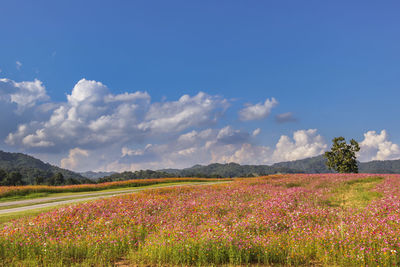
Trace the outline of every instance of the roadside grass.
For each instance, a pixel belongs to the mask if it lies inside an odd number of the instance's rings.
[[[86,199],[88,198],[97,197],[98,195],[99,198],[104,197],[116,196],[138,192],[146,189],[170,187],[184,185],[205,185],[209,184],[225,183],[223,182],[197,182],[199,183],[182,182],[176,183],[172,183],[158,184],[146,186],[139,187],[123,188],[117,190],[113,189],[104,190],[102,191],[92,192],[88,195],[84,197],[76,196],[78,194],[83,194],[81,193],[68,193],[50,194],[47,196],[66,196],[66,198],[38,202],[26,204],[19,204],[1,207],[0,206],[0,210],[10,209],[15,208],[32,206],[37,204],[41,204],[54,203],[62,201],[80,199],[79,203],[83,203],[89,201],[93,201],[97,199]],[[75,203],[64,203],[66,204],[55,205],[50,207],[33,209],[25,211],[4,213],[5,214],[0,214],[0,224],[24,217],[29,217],[34,216],[47,211],[64,206],[73,204]],[[125,192],[129,190],[133,190],[130,192]]]
[[[34,217],[32,216],[36,216],[42,213],[50,211],[50,210],[59,208],[61,205],[59,206],[55,206],[44,208],[26,211],[17,212],[2,214],[0,214],[0,224],[4,224],[16,219]]]
[[[149,186],[161,184],[189,183],[204,182],[231,181],[233,180],[229,178],[223,179],[195,178],[159,178],[155,179],[140,179],[105,183],[101,184],[88,184],[64,186],[0,186],[0,202],[14,201],[44,197],[69,195],[74,193],[79,194],[92,192],[96,193],[100,191],[105,192],[108,190],[112,191],[120,189],[125,190],[128,188],[136,188],[144,186]]]
[[[29,219],[30,217],[34,217],[42,213],[48,212],[52,210],[71,205],[78,204],[78,201],[77,203],[63,204],[53,206],[49,207],[35,209],[31,210],[16,212],[1,214],[0,215],[0,224],[5,225],[6,225],[12,221],[20,218]],[[91,201],[93,200],[82,200],[79,204]]]
[[[189,182],[177,182],[173,183],[167,183],[153,184],[134,187],[125,187],[95,191],[70,192],[60,193],[43,192],[39,193],[29,193],[26,195],[19,195],[4,197],[0,198],[0,202],[9,202],[13,201],[26,200],[40,198],[54,197],[73,196],[77,195],[86,194],[96,195],[102,193],[120,191],[131,190],[143,188],[154,188],[167,185],[171,185],[171,186],[179,184],[192,184]]]
[[[44,197],[48,197],[50,193],[48,192],[42,192],[38,193],[29,193],[26,195],[11,195],[13,196],[0,197],[0,203],[3,202],[15,201],[31,199]]]
[[[322,202],[331,207],[354,208],[363,208],[369,204],[372,201],[382,197],[382,193],[374,191],[375,187],[383,181],[384,177],[375,176],[347,181],[342,183],[331,191],[331,196],[326,200]]]

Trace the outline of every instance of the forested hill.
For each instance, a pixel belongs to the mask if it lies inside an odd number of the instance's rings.
[[[285,166],[281,166],[255,165],[242,165],[235,163],[219,164],[221,163],[215,163],[206,166],[200,165],[196,165],[190,168],[182,169],[168,169],[160,170],[168,173],[183,177],[245,177],[258,176],[279,173],[296,173],[303,172],[302,170],[289,168]]]
[[[19,153],[15,153],[5,152],[0,150],[0,169],[9,172],[18,172],[22,175],[22,179],[29,184],[35,184],[35,177],[40,177],[46,180],[52,177],[58,173],[61,173],[65,179],[85,180],[87,179],[77,173],[51,165],[33,157],[25,154]]]
[[[85,172],[81,172],[80,174],[84,177],[95,180],[101,178],[115,174],[117,172],[99,172],[87,171]]]
[[[182,169],[165,169],[161,171],[173,174],[177,176],[221,177],[238,177],[255,176],[279,173],[326,173],[333,172],[325,166],[326,159],[322,155],[320,156],[286,162],[277,163],[270,166],[266,165],[240,165],[235,163],[219,164],[211,164],[206,166],[196,165],[190,168]],[[385,161],[374,161],[362,163],[358,162],[360,173],[400,173],[400,160],[387,160]]]
[[[400,160],[386,160],[384,161],[372,161],[364,163],[359,163],[359,168],[360,172],[365,173],[388,173],[399,174],[400,172]]]
[[[97,180],[101,182],[120,180],[153,178],[176,177],[248,177],[266,175],[280,173],[326,173],[331,172],[325,165],[326,159],[321,155],[316,157],[293,161],[277,163],[272,165],[242,165],[235,163],[220,164],[216,163],[204,166],[202,165],[196,165],[192,167],[183,169],[165,169],[157,171],[149,170],[143,170],[134,172],[112,173],[85,173],[88,175],[98,175],[98,177],[92,177],[93,180],[104,175],[110,175]],[[84,177],[80,174],[51,165],[33,157],[25,154],[4,152],[0,150],[0,170],[4,170],[8,173],[15,172],[21,173],[23,181],[27,184],[33,184],[38,183],[39,176],[42,184],[52,184],[52,180],[57,175],[62,174],[64,181],[60,184],[66,184],[87,182],[91,182],[88,178]],[[385,161],[375,161],[359,163],[359,172],[364,173],[400,173],[400,160],[387,160]]]
[[[324,173],[331,172],[325,165],[326,160],[322,155],[320,156],[305,159],[288,162],[278,163],[271,166],[274,167],[284,167],[292,169],[296,169],[301,170],[306,173]],[[395,173],[400,174],[400,160],[384,160],[382,161],[358,162],[359,172],[362,173]]]

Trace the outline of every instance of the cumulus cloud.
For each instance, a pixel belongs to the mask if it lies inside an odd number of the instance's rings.
[[[191,98],[189,95],[183,95],[178,101],[162,103],[154,103],[150,108],[143,122],[139,124],[139,129],[144,130],[149,130],[154,133],[162,133],[174,131],[178,132],[190,127],[207,125],[216,122],[218,117],[225,111],[228,106],[228,101],[216,96],[211,96],[201,92]]]
[[[42,83],[38,80],[22,82],[16,82],[9,79],[0,79],[0,140],[3,141],[9,133],[17,130],[18,125],[26,123],[37,119],[40,120],[49,114],[53,107],[47,104],[49,97],[47,96],[45,88]]]
[[[279,114],[275,116],[275,121],[278,123],[297,122],[297,118],[295,118],[292,112],[288,112],[286,113]]]
[[[243,109],[239,111],[239,119],[243,121],[258,120],[263,119],[269,116],[270,113],[272,108],[276,106],[278,103],[275,98],[270,98],[272,99],[266,99],[264,103],[260,103],[253,105],[249,105]]]
[[[80,169],[85,168],[84,160],[88,158],[89,156],[89,151],[78,148],[74,148],[69,151],[69,154],[67,158],[63,158],[61,161],[61,167],[63,168],[72,169],[77,170],[75,169]]]
[[[1,125],[0,136],[8,146],[27,152],[42,155],[63,167],[75,170],[115,170],[119,171],[143,169],[178,168],[199,164],[236,162],[242,164],[269,164],[284,160],[293,160],[318,155],[326,149],[326,145],[315,130],[301,130],[294,133],[293,140],[287,136],[281,136],[275,148],[258,144],[256,138],[261,132],[260,127],[251,132],[241,129],[236,129],[230,125],[220,126],[224,113],[231,103],[222,97],[201,92],[193,96],[184,95],[175,101],[152,102],[149,93],[140,91],[117,94],[111,93],[108,87],[100,82],[83,79],[76,83],[64,102],[57,103],[50,101],[44,86],[40,80],[17,82],[7,79],[0,79],[0,120]],[[242,120],[264,119],[278,102],[273,98],[267,100],[262,104],[250,105],[239,112]]]
[[[66,102],[60,103],[57,107],[52,109],[48,118],[39,121],[35,120],[20,125],[16,131],[9,133],[6,139],[7,144],[35,150],[40,152],[51,151],[55,152],[76,147],[87,149],[94,149],[99,146],[108,145],[115,143],[141,143],[152,136],[161,135],[166,138],[171,135],[178,134],[182,131],[190,128],[201,127],[215,123],[218,117],[222,115],[228,106],[228,101],[218,96],[211,96],[201,92],[194,96],[184,95],[177,101],[158,103],[151,103],[151,99],[147,92],[126,93],[115,95],[110,93],[109,88],[100,82],[82,79],[74,87]],[[20,104],[25,106],[34,103],[35,99],[22,101],[18,98],[12,98]],[[40,89],[41,82],[35,80],[34,85]],[[24,86],[30,89],[35,86]],[[36,94],[38,99],[40,94]]]
[[[391,160],[400,158],[400,147],[396,144],[395,144],[390,141],[386,130],[382,130],[379,134],[374,131],[369,131],[364,134],[364,140],[360,144],[359,161],[381,160]]]
[[[140,131],[137,130],[137,124],[143,115],[141,115],[143,109],[147,109],[150,101],[150,96],[145,92],[137,92],[133,94],[112,95],[106,86],[99,82],[82,79],[74,87],[71,94],[67,96],[67,102],[61,103],[53,111],[46,120],[38,121],[34,121],[20,126],[17,131],[9,134],[6,140],[9,145],[22,146],[28,148],[41,148],[45,150],[50,147],[55,150],[62,150],[66,148],[96,146],[117,140],[121,140],[138,137]]]
[[[281,136],[274,149],[270,147],[256,144],[253,139],[254,135],[234,129],[230,126],[219,129],[208,129],[200,131],[190,131],[179,136],[176,140],[172,140],[168,143],[147,145],[142,149],[133,149],[123,148],[121,159],[107,166],[107,170],[113,170],[114,167],[118,170],[128,170],[171,168],[182,168],[198,164],[223,163],[235,162],[241,164],[270,164],[282,161],[289,161],[319,155],[325,151],[327,147],[320,135],[318,135],[315,129],[295,131],[293,135],[293,142],[288,136]]]
[[[228,162],[249,163],[265,163],[270,159],[265,155],[269,151],[268,147],[257,146],[252,144],[251,136],[249,133],[233,129],[230,125],[219,129],[207,129],[199,131],[195,130],[179,135],[177,138],[166,143],[158,144],[148,144],[142,149],[131,149],[124,147],[121,152],[121,159],[117,162],[112,163],[106,168],[110,169],[114,168],[135,170],[148,168],[153,169],[168,168],[172,167],[177,168],[181,168],[191,166],[195,164],[207,164],[215,162],[224,163]]]
[[[277,144],[272,156],[274,162],[287,161],[291,161],[319,155],[326,151],[327,146],[321,135],[318,135],[316,129],[311,129],[307,130],[299,130],[294,132],[292,141],[289,136],[283,135],[281,136]]]
[[[48,100],[49,98],[46,93],[46,90],[41,81],[36,79],[33,81],[16,82],[12,80],[2,78],[4,79],[0,79],[0,101],[7,103],[15,103],[17,106],[17,112],[21,112],[28,108],[34,107],[38,102],[42,102]]]
[[[242,143],[248,140],[249,138],[249,133],[238,130],[233,129],[231,126],[226,126],[219,131],[217,137],[218,142],[226,144],[231,144]]]

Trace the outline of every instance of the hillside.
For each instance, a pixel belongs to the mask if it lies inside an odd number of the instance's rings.
[[[127,171],[120,173],[115,173],[111,175],[100,178],[97,181],[101,183],[104,182],[119,181],[137,179],[143,179],[164,178],[171,178],[176,176],[174,174],[161,171],[145,170],[139,170],[141,171],[130,172],[132,171]]]
[[[169,169],[161,170],[178,176],[186,177],[190,177],[194,176],[199,177],[239,177],[258,176],[279,173],[296,173],[303,172],[299,169],[294,169],[288,168],[284,166],[276,166],[276,167],[265,165],[242,165],[235,163],[219,164],[221,163],[216,163],[205,166],[201,165],[196,165],[190,168],[186,168],[181,170],[173,169]]]
[[[332,171],[327,168],[325,164],[326,160],[322,155],[314,157],[313,157],[300,160],[291,161],[287,162],[276,163],[271,166],[273,168],[285,168],[295,170],[301,170],[301,172],[308,173],[331,173]]]
[[[60,168],[56,166],[51,165],[33,157],[25,154],[19,153],[15,153],[5,152],[0,150],[0,169],[4,170],[7,172],[17,171],[21,173],[23,177],[23,180],[29,184],[33,184],[35,177],[43,177],[44,179],[52,177],[55,173],[61,173],[65,179],[71,178],[80,180],[84,180],[85,178],[79,174],[69,170]]]
[[[359,163],[359,171],[362,173],[400,173],[400,160],[387,160],[383,161],[372,161],[364,163]]]
[[[332,173],[333,171],[329,170],[325,164],[326,160],[322,155],[318,156],[299,160],[278,163],[271,165],[240,165],[236,163],[219,164],[217,163],[205,166],[201,165],[196,165],[192,167],[179,170],[180,169],[164,169],[163,171],[179,176],[215,177],[239,177],[256,176],[279,173]],[[400,160],[386,160],[384,161],[358,162],[360,173],[400,173]]]
[[[306,173],[327,173],[332,171],[327,168],[325,164],[326,160],[321,154],[320,156],[299,160],[287,162],[277,163],[271,166],[274,167],[283,167],[291,169],[296,169],[301,170]],[[359,173],[400,173],[400,159],[396,160],[388,160],[378,161],[362,162],[358,162]]]
[[[96,179],[102,178],[108,176],[115,174],[115,172],[99,172],[88,171],[84,172],[81,172],[80,175],[82,175],[84,177],[95,180]]]
[[[229,177],[246,177],[259,176],[280,173],[328,173],[332,172],[325,166],[325,159],[322,155],[315,157],[292,161],[278,163],[271,165],[242,165],[235,163],[227,163],[225,164],[215,163],[207,165],[194,165],[193,167],[182,169],[165,169],[156,171],[150,170],[143,170],[132,172],[115,173],[105,172],[87,172],[80,174],[51,165],[26,154],[5,152],[0,150],[0,168],[8,172],[17,171],[21,173],[25,182],[29,184],[33,184],[36,177],[42,177],[45,181],[57,173],[61,173],[65,179],[75,179],[79,181],[91,182],[88,178],[102,182],[124,180],[169,177],[204,177],[208,178]],[[400,173],[400,160],[387,160],[385,161],[375,161],[359,163],[359,173]]]

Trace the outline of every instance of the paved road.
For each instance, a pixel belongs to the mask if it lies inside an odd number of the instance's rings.
[[[122,195],[136,192],[150,189],[163,188],[199,185],[208,185],[213,184],[231,182],[229,181],[225,181],[223,182],[212,182],[194,183],[178,185],[169,185],[157,187],[140,188],[136,189],[124,190],[106,191],[108,192],[90,193],[80,194],[67,196],[51,197],[42,198],[25,200],[17,201],[4,202],[0,204],[0,208],[1,207],[16,205],[29,205],[25,206],[0,210],[0,214],[3,214],[17,212],[31,210],[49,207],[72,203],[111,197],[118,195]],[[52,202],[39,204],[42,202]]]

